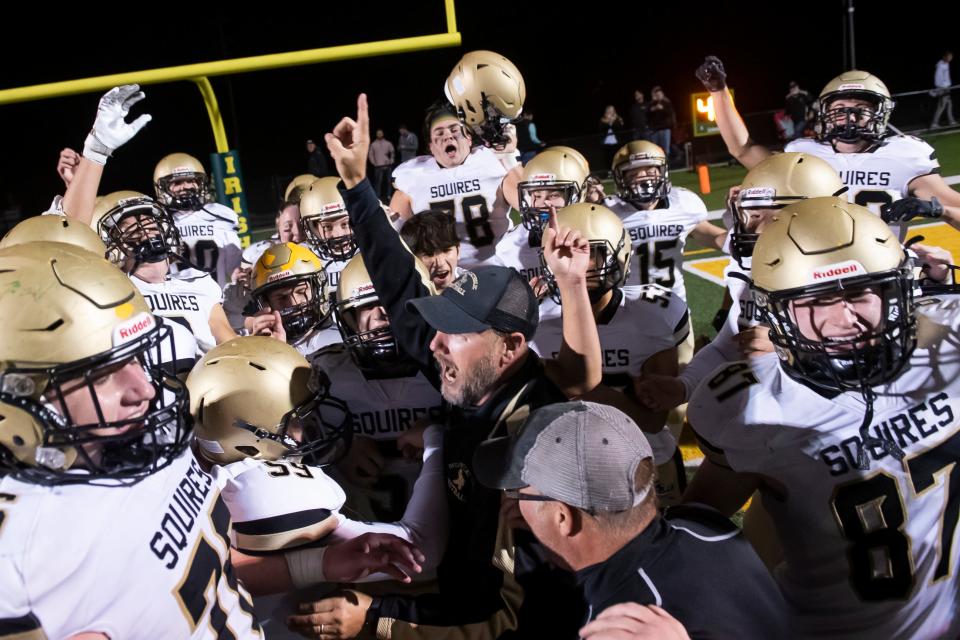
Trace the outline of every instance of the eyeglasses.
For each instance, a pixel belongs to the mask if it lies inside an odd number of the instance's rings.
[[[503,490],[503,493],[506,498],[517,500],[536,501],[540,501],[544,502],[549,501],[559,501],[548,496],[522,493],[518,490]]]

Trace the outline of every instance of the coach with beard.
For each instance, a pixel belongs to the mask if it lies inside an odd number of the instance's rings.
[[[548,563],[546,552],[529,531],[514,529],[501,506],[501,493],[477,483],[472,468],[473,453],[482,441],[514,432],[534,408],[584,395],[601,381],[601,349],[585,283],[590,254],[588,241],[569,229],[557,229],[555,218],[545,233],[544,255],[564,297],[564,342],[556,360],[541,360],[527,345],[539,322],[538,300],[529,285],[514,268],[481,267],[465,272],[440,295],[431,297],[416,268],[413,257],[387,219],[365,174],[369,131],[366,96],[360,94],[356,121],[345,117],[325,139],[344,184],[340,187],[361,254],[400,345],[441,392],[448,408],[443,440],[450,525],[449,545],[438,569],[439,593],[414,596],[387,595],[375,599],[356,591],[301,606],[302,615],[291,617],[290,627],[310,637],[351,638],[361,634],[387,638],[425,638],[574,637],[586,613],[583,598],[569,574]]]

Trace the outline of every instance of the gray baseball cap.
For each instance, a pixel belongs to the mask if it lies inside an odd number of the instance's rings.
[[[494,489],[515,489],[532,486],[544,495],[585,511],[623,511],[639,505],[647,495],[647,491],[637,492],[635,485],[635,475],[641,460],[653,458],[652,449],[637,424],[624,413],[610,406],[590,402],[577,401],[548,405],[534,411],[515,435],[484,441],[474,453],[474,473],[482,484]]]

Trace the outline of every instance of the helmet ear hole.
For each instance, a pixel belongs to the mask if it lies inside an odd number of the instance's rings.
[[[261,452],[256,447],[245,445],[241,445],[234,448],[246,457],[255,457]]]

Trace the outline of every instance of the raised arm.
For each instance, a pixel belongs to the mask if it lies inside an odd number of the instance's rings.
[[[153,117],[148,114],[144,114],[128,124],[125,120],[131,107],[145,97],[137,84],[115,87],[101,97],[93,126],[85,141],[83,155],[63,199],[62,206],[65,214],[89,225],[92,219],[97,192],[105,163],[114,151],[134,137]]]
[[[742,118],[735,107],[732,96],[726,85],[726,72],[720,59],[709,55],[696,71],[696,75],[711,94],[718,127],[729,153],[749,170],[768,157],[771,153],[768,148],[753,141]]]

